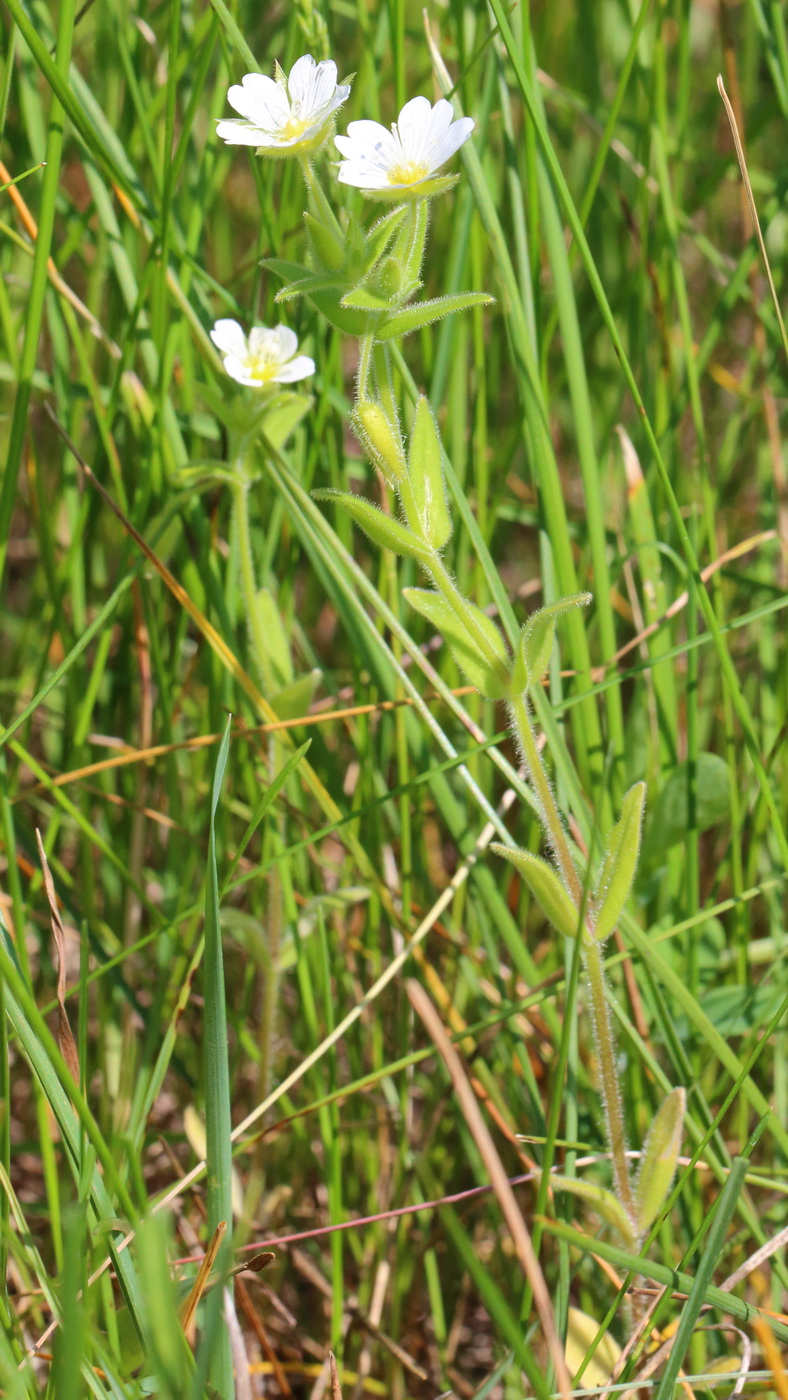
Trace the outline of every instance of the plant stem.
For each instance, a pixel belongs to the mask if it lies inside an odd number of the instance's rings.
[[[245,451],[241,451],[235,462],[232,488],[236,530],[238,542],[242,597],[246,613],[255,664],[265,693],[270,696],[273,679],[268,658],[264,625],[257,604],[257,590],[251,541],[248,504],[250,481],[246,470]]]
[[[584,946],[584,957],[590,995],[590,1007],[599,1054],[602,1091],[607,1134],[612,1158],[613,1176],[618,1197],[636,1228],[636,1213],[629,1172],[626,1137],[615,1060],[615,1045],[605,993],[601,947],[594,939],[587,939]]]
[[[579,910],[581,906],[582,890],[553,792],[542,761],[533,731],[527,703],[523,694],[511,700],[511,714],[516,736],[522,748],[532,785],[540,805],[542,819],[568,891]]]
[[[433,557],[427,567],[437,588],[448,602],[462,625],[472,636],[487,662],[507,688],[510,682],[509,672],[493,649],[484,633],[477,627],[473,615],[455,584],[437,552],[433,552]]]
[[[317,217],[328,222],[335,233],[341,235],[342,231],[333,209],[322,187],[316,178],[308,157],[302,156],[299,161],[308,191],[314,205]]]
[[[590,929],[582,932],[584,958],[590,996],[589,1007],[599,1054],[601,1083],[607,1136],[612,1159],[613,1175],[617,1195],[634,1224],[636,1215],[627,1156],[627,1145],[616,1068],[615,1042],[606,1000],[601,950]],[[543,823],[568,889],[578,909],[582,909],[582,890],[554,796],[535,739],[525,696],[521,695],[511,701],[512,723],[523,750],[532,785],[539,801]]]
[[[374,335],[370,332],[359,339],[359,360],[357,376],[357,402],[362,403],[368,400],[369,396],[368,389],[374,349]]]
[[[233,497],[243,602],[246,610],[253,655],[265,694],[269,699],[275,688],[274,678],[268,654],[264,623],[257,604],[257,585],[251,541],[248,501],[250,482],[246,461],[250,443],[245,439],[234,458]],[[284,922],[282,881],[278,865],[274,863],[267,876],[266,936],[268,965],[265,971],[260,1025],[258,1039],[260,1058],[258,1081],[261,1097],[266,1097],[270,1089],[271,1066],[278,999],[280,949]],[[268,749],[269,776],[272,781],[281,765],[281,747],[275,736],[271,734]]]

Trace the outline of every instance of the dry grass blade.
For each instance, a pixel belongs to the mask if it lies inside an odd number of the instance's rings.
[[[556,1329],[552,1306],[545,1281],[528,1232],[491,1135],[484,1121],[458,1054],[448,1037],[439,1016],[421,985],[410,979],[406,985],[409,999],[423,1022],[449,1072],[466,1121],[487,1170],[500,1207],[510,1231],[524,1275],[529,1281],[562,1396],[569,1397],[571,1385],[563,1350]]]
[[[189,1335],[197,1308],[208,1285],[211,1270],[215,1261],[226,1232],[226,1222],[221,1221],[215,1230],[200,1266],[189,1294],[183,1306],[181,1320],[184,1332]]]
[[[778,322],[786,355],[788,358],[788,337],[772,275],[766,248],[762,233],[746,163],[746,159],[733,108],[724,86],[722,75],[717,76],[717,86],[728,116],[737,157],[754,227]]]
[[[60,1051],[75,1082],[79,1084],[80,1078],[79,1056],[66,1010],[66,952],[65,933],[57,902],[57,898],[40,831],[36,829],[36,837],[46,893],[50,909],[51,923],[55,945],[57,962],[58,1043]]]
[[[329,1351],[329,1362],[331,1382],[331,1388],[332,1400],[342,1400],[342,1391],[340,1383],[336,1360],[333,1352]]]

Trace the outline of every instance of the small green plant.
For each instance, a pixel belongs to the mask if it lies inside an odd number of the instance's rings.
[[[451,105],[442,98],[433,108],[424,97],[408,101],[390,132],[372,122],[351,123],[347,136],[335,138],[341,156],[339,183],[361,187],[366,197],[395,205],[367,229],[351,213],[340,223],[309,162],[320,141],[313,124],[304,127],[309,145],[300,145],[303,117],[294,117],[280,76],[275,100],[281,108],[279,138],[267,137],[262,154],[299,155],[309,195],[305,219],[311,255],[308,267],[269,258],[265,265],[286,284],[276,299],[281,303],[302,295],[336,328],[358,339],[357,395],[351,419],[357,438],[401,506],[399,519],[359,495],[332,489],[313,493],[344,508],[377,546],[413,560],[429,579],[432,588],[404,588],[405,598],[445,640],[460,670],[484,697],[505,702],[552,857],[550,861],[506,845],[492,848],[515,865],[550,922],[566,939],[580,938],[598,1057],[607,1138],[612,1160],[614,1193],[565,1179],[553,1183],[588,1197],[631,1249],[639,1245],[668,1193],[678,1157],[685,1103],[684,1089],[673,1090],[659,1110],[643,1152],[636,1180],[630,1172],[612,1026],[607,1008],[602,952],[623,911],[636,874],[646,790],[640,782],[627,793],[595,879],[585,880],[566,833],[535,734],[530,698],[542,682],[550,661],[559,616],[592,600],[587,592],[567,597],[536,611],[524,625],[514,657],[494,621],[460,591],[442,556],[452,534],[438,425],[427,399],[419,397],[407,442],[403,436],[394,384],[391,349],[402,337],[442,317],[491,300],[483,291],[418,301],[432,199],[447,192],[457,181],[437,172],[472,133],[472,120],[454,120]],[[322,132],[326,135],[346,88],[330,91],[337,71],[328,64]],[[251,141],[248,129],[229,137]],[[266,127],[266,115],[259,115],[258,132]],[[245,108],[235,88],[238,111]]]

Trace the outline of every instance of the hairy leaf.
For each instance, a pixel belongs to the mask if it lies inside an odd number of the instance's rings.
[[[490,850],[512,862],[522,875],[545,915],[557,930],[569,939],[576,938],[580,915],[554,868],[541,858],[521,849],[493,843]]]
[[[594,902],[595,936],[600,941],[604,941],[616,926],[632,887],[637,867],[646,790],[646,784],[641,782],[634,785],[625,796],[620,817],[609,836]]]
[[[641,1235],[645,1234],[666,1199],[674,1177],[681,1140],[686,1104],[686,1091],[680,1087],[673,1090],[663,1102],[654,1120],[643,1149],[636,1187],[637,1226]]]
[[[426,556],[425,548],[419,539],[401,522],[386,515],[376,506],[359,496],[330,489],[323,489],[312,492],[316,499],[330,499],[347,511],[375,544],[382,548],[422,561]]]
[[[591,593],[582,593],[563,598],[536,611],[528,618],[520,637],[513,673],[513,688],[518,694],[540,683],[548,668],[552,649],[557,618],[576,606],[586,606],[591,600]]]
[[[494,623],[474,604],[463,598],[464,621],[460,619],[445,598],[437,592],[413,588],[404,588],[403,593],[412,606],[432,623],[445,639],[458,666],[481,694],[493,699],[504,698],[508,693],[508,673],[510,661],[503,638]]]
[[[494,299],[486,293],[476,292],[452,294],[416,304],[398,311],[384,320],[375,333],[377,341],[387,341],[404,336],[433,323],[445,316],[477,306],[490,304]]]
[[[408,473],[419,522],[411,522],[414,528],[420,528],[432,547],[440,551],[447,542],[452,532],[452,523],[447,503],[441,457],[441,445],[436,422],[427,399],[422,395],[418,402],[409,446]]]

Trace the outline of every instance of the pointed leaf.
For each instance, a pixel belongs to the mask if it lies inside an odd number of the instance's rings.
[[[401,522],[386,515],[378,508],[360,496],[331,489],[313,491],[315,499],[331,499],[348,511],[356,522],[379,547],[422,561],[428,556],[422,543]]]
[[[271,705],[280,719],[287,720],[301,717],[306,715],[313,698],[316,687],[321,678],[321,671],[316,668],[306,674],[299,677],[288,684],[271,697]]]
[[[314,402],[313,396],[291,391],[285,391],[274,396],[268,402],[262,425],[267,440],[274,448],[279,449],[284,445],[287,439],[310,410]]]
[[[524,850],[493,843],[490,848],[495,853],[511,861],[522,875],[546,916],[556,929],[569,939],[574,939],[578,933],[579,917],[578,912],[555,870],[546,861]]]
[[[508,693],[508,674],[510,661],[503,638],[494,623],[475,605],[467,600],[462,599],[465,618],[464,624],[443,596],[433,591],[406,587],[402,592],[412,606],[429,620],[446,641],[458,666],[481,694],[494,699],[504,698]]]
[[[376,331],[376,340],[386,341],[400,337],[433,323],[445,316],[477,306],[488,305],[495,299],[482,292],[468,292],[451,294],[399,310],[385,320]]]
[[[277,603],[269,589],[260,588],[255,599],[255,607],[266,637],[268,646],[268,656],[274,671],[276,679],[280,686],[289,685],[293,678],[293,670],[288,636]]]
[[[684,1088],[676,1088],[668,1095],[661,1106],[649,1132],[642,1154],[636,1189],[637,1226],[641,1236],[648,1230],[666,1199],[674,1177],[681,1140],[686,1104],[686,1094]]]
[[[641,782],[633,786],[623,799],[621,815],[610,835],[594,900],[594,924],[595,936],[598,941],[604,941],[616,927],[634,881],[638,861],[643,814],[646,794],[646,784]]]
[[[365,236],[364,241],[363,255],[365,268],[369,271],[380,259],[385,253],[401,225],[407,213],[405,206],[401,206],[388,212],[374,223]]]
[[[441,445],[436,422],[427,399],[422,395],[418,402],[409,447],[408,474],[418,515],[418,525],[433,548],[440,550],[445,546],[452,532],[452,523],[447,503],[441,457]],[[416,528],[417,523],[413,520],[412,525]]]
[[[310,274],[291,283],[276,294],[275,300],[278,305],[303,295],[309,296],[315,293],[334,291],[341,295],[347,284],[347,280],[343,275],[333,272],[322,272],[315,274]]]
[[[310,243],[315,260],[320,267],[327,270],[337,270],[343,266],[345,255],[345,245],[333,227],[327,222],[307,212],[304,216]]]
[[[363,286],[359,286],[346,293],[341,299],[340,306],[375,311],[387,311],[390,306],[390,298],[369,290]]]
[[[571,1194],[589,1202],[596,1213],[604,1222],[612,1226],[627,1245],[633,1247],[636,1243],[633,1227],[626,1210],[611,1190],[582,1178],[571,1178],[550,1172],[548,1179],[550,1185],[554,1190]]]
[[[528,619],[521,634],[513,674],[513,687],[518,694],[529,688],[540,684],[549,666],[557,618],[575,606],[586,606],[591,600],[591,593],[582,593],[563,598],[536,611]]]
[[[340,299],[348,283],[344,280],[335,285],[336,278],[328,277],[322,280],[325,290],[317,290],[313,282],[311,291],[304,288],[299,289],[332,325],[346,334],[357,336],[363,335],[367,331],[368,313],[340,306]],[[260,265],[272,272],[288,285],[317,277],[308,268],[280,259],[263,259]]]

